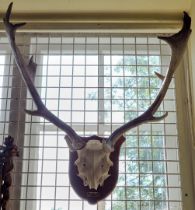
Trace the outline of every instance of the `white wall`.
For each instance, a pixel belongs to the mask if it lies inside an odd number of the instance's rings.
[[[146,13],[179,13],[183,11],[189,11],[191,2],[191,0],[133,0],[13,0],[15,12],[30,13],[55,13],[74,12],[78,13],[79,12],[102,12],[100,13],[109,12],[115,12],[119,13],[121,12]],[[11,0],[0,0],[0,13],[6,9]]]
[[[195,1],[193,0],[192,1],[190,13],[190,15],[192,19],[192,33],[190,38],[189,51],[189,55],[190,73],[191,95],[191,101],[190,101],[192,105],[192,119],[193,125],[192,132],[193,137],[192,148],[192,162],[193,174],[194,180],[193,178],[194,184],[194,190],[195,188]]]
[[[195,112],[195,106],[194,108],[195,104],[195,1],[193,0],[192,3],[190,13],[192,20],[192,32],[190,41],[191,56],[190,63],[191,61],[191,74],[192,78],[191,76],[192,88],[193,100],[194,114]],[[193,116],[194,118],[194,123],[195,121],[195,116]]]

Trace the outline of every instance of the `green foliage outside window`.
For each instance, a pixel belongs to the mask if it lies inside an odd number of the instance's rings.
[[[164,139],[162,131],[151,134],[146,131],[139,133],[139,136],[133,135],[126,135],[126,148],[121,149],[120,158],[122,160],[126,160],[125,165],[126,169],[125,174],[120,173],[118,183],[118,185],[112,194],[112,210],[120,210],[124,209],[133,210],[141,210],[163,209],[167,206],[165,201],[167,196],[166,187],[166,166],[164,161],[165,157],[165,152],[163,148],[164,144]],[[122,77],[106,77],[107,83],[112,79],[112,92],[106,92],[106,94],[112,94],[111,98],[116,100],[112,100],[112,106],[117,106],[119,110],[125,110],[124,121],[126,122],[134,118],[147,109],[156,95],[160,85],[161,81],[155,76],[154,71],[159,71],[159,56],[153,56],[148,58],[147,56],[126,56],[123,60],[119,62],[117,66],[112,69],[112,75],[122,75]],[[118,100],[116,99],[125,98],[125,108],[122,100]],[[149,68],[148,64],[152,65],[156,68]],[[137,62],[140,66],[135,66]]]

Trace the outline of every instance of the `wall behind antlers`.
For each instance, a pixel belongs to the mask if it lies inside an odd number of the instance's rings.
[[[86,1],[78,0],[60,0],[55,2],[51,0],[37,0],[33,1],[17,0],[19,1],[12,1],[18,3],[15,6],[17,13],[26,13],[30,14],[43,13],[47,14],[56,13],[73,12],[77,13],[80,12],[109,12],[122,13],[126,12],[139,13],[157,13],[155,14],[162,13],[172,13],[177,15],[179,11],[180,12],[184,10],[188,11],[190,8],[191,0],[173,0],[171,1],[167,0],[161,1],[151,0],[147,2],[147,6],[145,3],[145,0],[136,0],[138,1],[126,0],[119,1],[117,0],[106,0],[108,1],[100,0],[99,1],[93,0],[84,0]],[[6,9],[7,5],[11,1],[5,0],[1,0],[1,6],[0,11],[4,11]]]
[[[95,23],[97,28],[102,28],[101,23],[112,23],[109,27],[116,27],[116,23],[124,24],[119,27],[128,28],[129,24],[132,24],[134,28],[147,28],[145,27],[154,28],[169,28],[176,29],[182,23],[180,22],[182,11],[190,11],[191,0],[171,0],[173,1],[166,0],[162,2],[161,1],[151,0],[146,5],[144,0],[133,1],[131,0],[122,0],[122,2],[117,0],[107,0],[106,2],[103,0],[95,1],[97,0],[74,1],[76,0],[60,0],[54,3],[52,0],[42,1],[31,1],[19,0],[14,6],[14,15],[13,19],[20,20],[28,22],[26,29],[43,29],[42,23],[56,23],[53,27],[59,29],[60,27],[59,25],[63,23],[63,28],[72,27],[69,25],[64,25],[64,23],[83,23],[81,22]],[[0,17],[7,7],[10,2],[9,0],[2,0],[0,10]],[[39,26],[35,25],[38,21]],[[150,23],[146,26],[147,25],[142,25],[146,23]],[[154,25],[156,27],[151,27]],[[2,19],[1,17],[0,23]]]

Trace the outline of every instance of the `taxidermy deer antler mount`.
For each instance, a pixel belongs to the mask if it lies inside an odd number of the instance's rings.
[[[184,53],[190,33],[191,18],[184,11],[183,24],[182,29],[177,33],[169,37],[158,37],[158,38],[167,42],[171,46],[172,53],[170,65],[165,76],[155,73],[159,78],[163,80],[162,85],[154,101],[143,114],[128,122],[118,128],[107,138],[95,135],[87,137],[83,137],[78,135],[75,130],[56,116],[46,108],[34,84],[34,80],[32,72],[36,72],[36,65],[33,61],[32,57],[30,58],[28,64],[24,59],[15,42],[15,33],[18,28],[22,27],[25,23],[12,24],[10,21],[10,17],[13,3],[11,3],[8,8],[4,18],[4,22],[5,28],[18,69],[28,89],[37,108],[35,111],[25,110],[26,113],[30,115],[42,117],[50,122],[66,133],[65,138],[70,149],[69,176],[71,184],[74,189],[80,197],[87,200],[91,203],[96,203],[110,194],[114,188],[116,184],[118,176],[118,163],[120,148],[125,139],[124,134],[129,130],[144,123],[162,120],[167,116],[167,112],[162,116],[158,117],[154,116],[162,101],[168,89],[174,73],[177,68]]]

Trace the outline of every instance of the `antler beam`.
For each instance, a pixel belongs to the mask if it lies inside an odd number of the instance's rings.
[[[31,77],[31,72],[35,72],[36,70],[36,63],[33,62],[32,56],[27,64],[16,45],[15,40],[15,33],[17,29],[25,25],[25,23],[11,24],[10,19],[13,3],[10,3],[10,4],[5,15],[4,19],[3,19],[6,31],[10,44],[12,51],[14,55],[17,66],[24,81],[27,86],[30,93],[37,107],[37,110],[33,111],[28,110],[24,110],[29,114],[35,116],[39,116],[49,121],[65,132],[66,132],[67,135],[65,137],[68,143],[72,150],[75,150],[83,148],[85,146],[86,142],[78,135],[76,133],[71,127],[58,118],[46,108],[44,104],[41,99],[41,98],[34,85],[32,75]]]
[[[167,72],[166,76],[163,76],[158,73],[155,74],[161,79],[163,79],[163,83],[161,88],[155,99],[148,109],[141,115],[131,121],[128,122],[117,129],[113,132],[107,141],[108,144],[113,148],[113,147],[119,138],[121,136],[127,131],[141,124],[148,122],[157,121],[161,120],[167,116],[168,115],[167,111],[163,116],[159,117],[155,117],[154,115],[158,109],[164,98],[169,86],[172,79],[174,73],[178,66],[185,51],[189,37],[191,33],[190,24],[191,26],[191,19],[185,11],[184,13],[183,22],[183,26],[181,30],[177,33],[169,37],[161,37],[163,36],[157,37],[160,39],[165,41],[170,45],[172,52],[170,64],[169,68]]]

